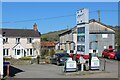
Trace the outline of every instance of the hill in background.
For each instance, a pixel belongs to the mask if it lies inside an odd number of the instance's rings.
[[[68,29],[64,29],[64,30],[57,31],[46,33],[41,35],[41,40],[44,41],[59,41],[59,34],[67,30]],[[110,28],[114,30],[115,32],[115,45],[118,44],[120,44],[119,42],[120,40],[120,34],[119,30],[120,32],[120,27],[119,26],[111,27],[113,26],[108,26],[108,28]]]
[[[46,33],[41,35],[41,40],[44,41],[59,41],[59,34],[67,30],[68,29],[64,29],[64,30],[57,31]]]

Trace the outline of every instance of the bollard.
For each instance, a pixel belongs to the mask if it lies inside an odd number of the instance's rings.
[[[89,53],[89,70],[91,70],[91,63],[92,53]]]
[[[9,71],[10,65],[8,63],[7,68],[7,77],[9,77]]]
[[[106,59],[104,59],[104,72],[106,68]]]
[[[37,58],[37,62],[39,65],[40,59],[39,61],[40,57],[38,54]]]
[[[84,64],[82,62],[81,67],[81,71],[84,71]]]

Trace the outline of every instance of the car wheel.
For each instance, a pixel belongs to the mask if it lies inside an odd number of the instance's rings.
[[[60,66],[60,64],[58,60],[56,64],[58,65],[56,66]]]
[[[102,53],[102,57],[104,58],[105,57]]]
[[[108,59],[110,59],[110,56],[108,56]]]

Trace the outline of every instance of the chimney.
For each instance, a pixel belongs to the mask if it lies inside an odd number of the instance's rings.
[[[37,25],[36,22],[33,26],[34,31],[37,31]]]

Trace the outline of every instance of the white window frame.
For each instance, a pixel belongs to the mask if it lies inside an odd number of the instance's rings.
[[[108,34],[102,34],[102,38],[108,38]]]
[[[9,56],[9,48],[4,48],[3,51],[3,55],[5,56]],[[5,49],[5,53],[4,51]]]
[[[33,48],[28,48],[27,51],[27,56],[31,56],[33,56],[33,52],[34,54],[33,49]],[[32,49],[32,55],[31,55],[30,50]]]
[[[20,37],[18,37],[17,39],[16,37],[16,42],[17,44],[20,43]]]
[[[27,43],[32,43],[33,42],[33,38],[32,37],[28,37],[30,38],[27,38]],[[30,39],[31,39],[31,40],[30,41]]]
[[[3,43],[8,43],[8,38],[6,36],[3,40]]]

